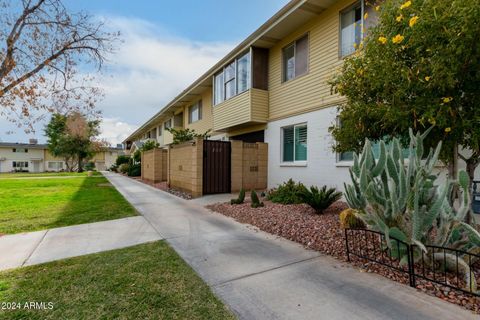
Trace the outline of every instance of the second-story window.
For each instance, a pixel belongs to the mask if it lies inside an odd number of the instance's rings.
[[[283,49],[283,65],[282,69],[283,74],[282,78],[283,82],[288,81],[295,78],[299,76],[307,73],[308,69],[308,35],[305,35],[300,38],[289,45]]]
[[[247,52],[224,67],[221,72],[217,73],[214,77],[214,104],[216,105],[237,95],[249,89],[251,85],[251,65],[250,52]]]
[[[340,56],[343,57],[352,53],[353,53],[360,44],[362,37],[362,7],[360,2],[354,6],[346,10],[341,13],[341,23],[340,46]]]
[[[172,126],[172,119],[170,119],[164,122],[164,129],[166,130],[171,128]]]
[[[28,149],[22,148],[14,148],[13,147],[12,152],[17,153],[28,153]]]
[[[189,116],[189,123],[192,123],[198,121],[202,119],[202,100],[201,100],[189,107],[188,118]]]

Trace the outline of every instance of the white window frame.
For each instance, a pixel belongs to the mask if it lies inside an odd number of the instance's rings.
[[[170,119],[166,120],[163,125],[164,129],[167,130],[167,129],[172,128],[173,120],[171,117]],[[169,125],[167,128],[167,123],[169,123]]]
[[[48,161],[47,168],[49,170],[54,170],[59,171],[64,169],[63,166],[64,165],[62,161]],[[55,164],[55,167],[53,168],[52,169],[51,165]]]
[[[281,132],[280,138],[281,137],[280,143],[281,145],[280,152],[280,160],[281,158],[280,165],[283,166],[307,166],[308,162],[308,152],[309,148],[308,141],[308,122],[301,122],[303,123],[299,123],[291,125],[287,125],[280,128]],[[295,160],[295,128],[298,127],[303,127],[304,125],[307,129],[307,155],[306,160]],[[293,128],[294,132],[293,141],[293,161],[284,161],[284,129],[286,129],[287,128]]]
[[[281,67],[281,82],[284,83],[294,80],[303,76],[309,73],[310,65],[310,36],[309,32],[307,32],[290,43],[282,48]],[[304,38],[305,36],[307,39],[307,60],[306,65],[307,67],[305,72],[301,74],[297,75],[296,74],[296,61],[297,51],[296,46],[297,48],[297,43],[299,40]],[[293,46],[294,53],[293,57],[294,63],[293,73],[293,77],[289,79],[286,79],[286,71],[287,71],[285,67],[284,54],[285,50]]]
[[[236,57],[228,63],[223,66],[222,69],[213,76],[213,91],[212,98],[213,106],[218,105],[239,95],[251,89],[252,87],[252,81],[253,71],[252,64],[253,66],[252,59],[252,48],[248,49],[250,50],[244,52]],[[247,87],[243,92],[238,92],[238,60],[247,54],[249,54],[249,78],[247,82]],[[231,97],[227,98],[226,95],[226,86],[227,82],[225,81],[226,77],[226,69],[229,65],[233,64],[235,69],[235,77],[232,81],[234,82],[235,89],[235,93]],[[222,79],[223,79],[222,88],[222,101],[216,101],[216,77],[221,74],[223,74]]]
[[[359,6],[360,6],[361,11],[360,28],[360,41],[362,41],[363,40],[365,35],[364,32],[365,21],[364,17],[365,11],[365,1],[363,0],[359,0],[340,11],[339,18],[338,37],[339,41],[338,46],[338,51],[339,59],[344,59],[344,58],[349,56],[355,52],[356,50],[352,52],[347,54],[343,54],[342,51],[342,15],[351,10],[353,10]]]
[[[191,124],[202,120],[203,106],[202,100],[200,100],[188,107],[188,123]],[[195,108],[197,108],[198,112],[198,118],[197,120],[193,120],[192,115],[192,110]]]

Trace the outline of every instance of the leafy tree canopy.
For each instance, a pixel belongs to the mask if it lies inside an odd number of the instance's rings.
[[[480,159],[480,22],[480,0],[459,0],[449,1],[427,0],[389,0],[375,6],[379,16],[378,24],[367,31],[367,36],[355,54],[345,60],[340,72],[331,81],[333,89],[346,97],[347,102],[340,107],[339,123],[329,129],[337,142],[336,151],[360,151],[366,139],[378,140],[384,137],[398,137],[406,146],[409,126],[419,131],[434,125],[433,129],[426,143],[428,147],[434,146],[440,141],[444,141],[441,157],[449,166],[451,174],[455,175],[455,164],[459,145],[471,151],[471,157],[459,156],[467,162],[467,170],[471,179]]]
[[[94,153],[102,150],[104,143],[95,139],[99,132],[99,127],[100,121],[96,120],[88,120],[80,113],[74,112],[68,115],[54,114],[45,128],[45,134],[47,137],[48,149],[53,156],[64,158],[67,165],[67,170],[72,170],[76,169],[81,173],[84,160],[92,157]]]

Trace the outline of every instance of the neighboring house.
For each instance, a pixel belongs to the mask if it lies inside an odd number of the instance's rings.
[[[377,14],[374,8],[366,5],[365,1],[339,0],[292,0],[209,70],[163,108],[124,141],[127,150],[135,148],[135,144],[150,139],[156,139],[162,147],[172,143],[172,135],[164,130],[171,127],[195,129],[199,134],[211,129],[211,139],[240,140],[247,142],[268,142],[268,186],[273,187],[291,178],[299,180],[308,185],[328,185],[343,189],[343,182],[349,180],[348,169],[351,165],[351,153],[337,154],[332,151],[333,140],[327,129],[336,121],[338,105],[346,100],[342,97],[333,93],[328,81],[341,65],[344,58],[353,53],[370,26],[376,22]]]
[[[47,144],[38,144],[36,139],[30,139],[30,143],[12,143],[0,142],[0,173],[19,171],[37,172],[54,171],[61,171],[66,169],[65,163],[62,158],[55,157],[49,152]],[[106,170],[114,163],[118,155],[123,153],[122,148],[110,148],[105,151],[96,153],[90,161],[93,161],[97,170]]]

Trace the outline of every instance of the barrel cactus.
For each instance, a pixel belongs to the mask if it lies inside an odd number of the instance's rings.
[[[468,177],[465,171],[460,171],[458,181],[449,180],[441,185],[437,184],[438,174],[433,174],[441,148],[440,142],[435,150],[431,149],[425,157],[423,142],[431,129],[421,134],[415,134],[410,129],[410,142],[407,161],[404,158],[400,142],[397,138],[392,139],[387,147],[386,141],[380,141],[380,153],[378,159],[375,159],[371,142],[367,140],[360,155],[355,154],[353,164],[350,172],[352,183],[345,186],[345,197],[350,207],[358,210],[359,215],[370,228],[384,233],[387,238],[392,237],[413,245],[428,254],[425,245],[434,245],[478,253],[480,244],[480,234],[475,227],[464,222],[466,215],[470,209],[470,196],[468,190]],[[428,259],[440,260],[447,266],[454,265],[456,255],[441,255],[429,254]],[[476,286],[473,274],[466,263],[460,260],[459,265],[464,273],[467,284]],[[456,207],[449,200],[453,187],[459,187],[461,196]],[[417,251],[416,258],[422,255]]]

